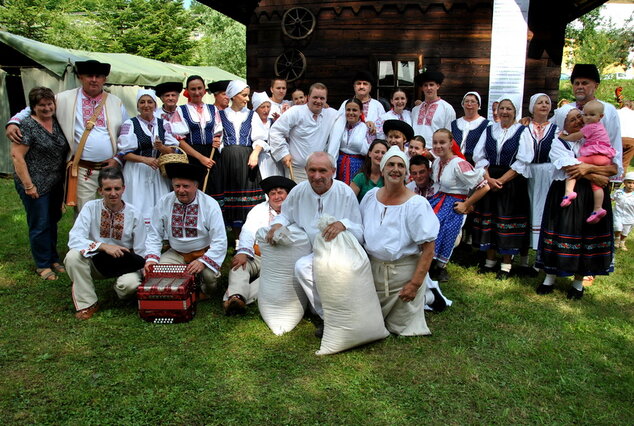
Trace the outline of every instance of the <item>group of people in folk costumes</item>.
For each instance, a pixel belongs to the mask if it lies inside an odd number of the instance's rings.
[[[222,306],[228,315],[245,312],[247,304],[256,300],[261,260],[255,237],[257,229],[268,228],[267,242],[280,227],[296,224],[313,240],[320,231],[327,242],[345,230],[354,234],[369,256],[387,328],[393,333],[408,335],[429,334],[422,307],[441,312],[449,303],[437,284],[450,280],[446,267],[459,240],[486,254],[479,270],[504,280],[512,274],[536,276],[541,269],[547,275],[536,290],[538,294],[552,293],[556,276],[575,275],[566,297],[577,300],[584,295],[583,276],[608,275],[613,269],[614,231],[618,231],[618,246],[623,247],[634,217],[634,174],[624,174],[631,157],[631,145],[624,156],[619,119],[615,107],[594,97],[601,79],[595,65],[577,64],[570,76],[576,101],[553,110],[551,97],[541,92],[530,97],[529,116],[518,121],[522,107],[516,95],[500,97],[492,122],[479,114],[483,103],[477,91],[466,92],[460,103],[464,114],[457,120],[454,108],[439,96],[444,74],[429,70],[415,76],[424,98],[409,112],[406,93],[398,88],[391,94],[389,111],[371,96],[374,79],[370,72],[358,72],[352,80],[353,94],[336,109],[328,106],[328,87],[314,82],[307,91],[295,90],[288,102],[286,80],[272,79],[270,97],[264,92],[252,92],[248,84],[238,80],[207,83],[198,75],[137,92],[137,116],[129,118],[119,98],[104,91],[111,65],[92,60],[75,63],[81,87],[56,94],[42,86],[29,92],[29,107],[11,118],[5,131],[12,142],[16,189],[26,209],[31,248],[39,276],[50,281],[66,271],[72,280],[77,319],[89,319],[99,309],[92,279],[116,277],[115,290],[120,297],[132,296],[151,263],[187,263],[187,272],[203,275],[203,292],[214,292],[227,251],[229,234],[237,238]],[[57,224],[64,195],[64,181],[76,169],[76,221],[69,235],[69,251],[62,265],[57,250]],[[294,264],[295,273],[317,317],[323,313],[313,273],[313,258],[309,254]],[[613,177],[625,177],[624,189],[616,192],[616,214],[612,210],[607,182]],[[326,214],[336,219],[322,231],[317,230],[317,219]],[[205,104],[202,99],[207,92],[214,94],[214,104]],[[529,248],[537,251],[534,265],[529,264]],[[161,173],[161,158],[173,157]],[[181,93],[189,100],[185,105],[177,105]]]

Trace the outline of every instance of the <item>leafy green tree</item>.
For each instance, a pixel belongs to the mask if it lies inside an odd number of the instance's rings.
[[[566,45],[573,50],[569,63],[594,63],[602,74],[608,67],[619,65],[627,68],[630,64],[628,57],[634,46],[634,34],[631,30],[634,19],[634,13],[629,17],[623,28],[617,28],[610,19],[601,17],[602,6],[591,11],[569,25],[566,30]]]
[[[242,77],[246,77],[246,29],[244,25],[206,6],[194,1],[191,6],[191,10],[198,22],[198,26],[196,30],[198,41],[194,56],[197,65],[212,65]]]

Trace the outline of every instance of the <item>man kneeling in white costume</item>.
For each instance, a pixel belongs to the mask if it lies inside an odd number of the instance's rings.
[[[363,231],[361,223],[361,215],[357,199],[351,188],[340,181],[334,179],[336,163],[333,157],[325,152],[313,152],[308,158],[306,164],[306,171],[308,180],[301,183],[296,186],[282,205],[281,213],[273,220],[273,224],[266,236],[266,241],[273,245],[273,235],[280,227],[295,224],[305,231],[313,245],[318,231],[318,219],[325,214],[339,219],[325,228],[322,234],[326,241],[331,241],[341,232],[347,230],[351,232],[359,242],[363,243]],[[319,317],[323,319],[323,311],[313,276],[313,253],[299,259],[295,265],[295,274],[308,298],[312,309]],[[319,323],[315,334],[320,338],[323,331],[323,323]]]
[[[233,258],[229,275],[228,288],[223,299],[223,308],[227,316],[246,313],[246,304],[254,302],[257,298],[261,258],[259,249],[255,243],[256,232],[263,227],[268,227],[280,212],[282,204],[296,183],[288,178],[281,176],[271,176],[261,181],[260,186],[267,196],[267,200],[253,207],[247,216],[239,237],[236,253]]]
[[[114,288],[119,298],[125,298],[134,294],[141,281],[140,271],[143,267],[146,234],[142,214],[130,205],[123,202],[122,198],[125,188],[124,180],[120,167],[104,168],[99,173],[97,180],[99,194],[104,198],[87,202],[81,210],[70,232],[68,245],[70,249],[64,261],[68,274],[72,281],[72,296],[77,311],[75,315],[77,319],[84,320],[91,318],[99,309],[93,279],[117,278]]]
[[[428,201],[407,188],[404,183],[410,161],[397,146],[392,146],[382,158],[380,165],[385,187],[371,189],[364,198],[360,206],[363,218],[365,248],[369,255],[376,289],[381,305],[386,327],[391,333],[407,336],[431,334],[425,321],[424,310],[425,303],[436,311],[441,311],[447,305],[445,300],[429,277],[428,272],[434,253],[434,243],[439,230],[439,222]]]
[[[161,197],[154,209],[149,232],[146,243],[146,257],[145,269],[147,274],[150,265],[157,262],[171,264],[187,264],[185,273],[202,275],[202,291],[208,295],[215,290],[217,279],[220,275],[220,269],[226,255],[227,247],[227,240],[222,213],[217,201],[198,189],[204,179],[206,171],[202,166],[192,164],[172,163],[166,165],[166,172],[171,180],[173,191]],[[170,249],[161,255],[163,240],[169,241]]]

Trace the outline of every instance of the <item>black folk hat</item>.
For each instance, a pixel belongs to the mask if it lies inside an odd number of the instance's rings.
[[[203,182],[206,175],[207,170],[202,166],[196,164],[178,163],[167,163],[165,165],[166,173],[169,179],[173,179],[176,178],[192,180],[198,182],[200,186]]]
[[[592,80],[596,82],[596,83],[600,83],[600,75],[596,65],[592,64],[576,64],[573,69],[571,74],[570,81],[573,82],[577,78],[587,78]]]
[[[79,61],[75,62],[75,70],[78,75],[101,75],[108,76],[111,69],[111,65],[107,63],[102,63],[98,61],[94,60],[88,60],[86,61]]]
[[[208,84],[208,91],[213,94],[214,93],[225,92],[227,89],[228,85],[230,82],[230,80],[222,80],[211,83]]]
[[[404,121],[395,119],[386,120],[383,124],[383,132],[386,136],[390,130],[396,130],[401,132],[406,136],[406,141],[411,141],[414,137],[414,130],[409,124]]]
[[[292,188],[296,186],[296,184],[294,181],[283,176],[271,176],[261,181],[260,185],[263,191],[267,194],[273,189],[278,188],[282,188],[289,192],[290,192]]]
[[[369,82],[372,86],[375,86],[375,79],[373,75],[369,72],[364,70],[359,70],[357,72],[352,80],[352,84],[353,83],[357,81],[365,81]]]
[[[160,97],[166,93],[171,92],[176,92],[180,94],[183,88],[183,84],[179,82],[167,82],[159,84],[155,87],[156,96]]]
[[[438,71],[427,70],[422,73],[415,76],[415,84],[418,86],[422,86],[426,82],[432,81],[438,84],[442,84],[444,80],[444,75],[442,72]]]

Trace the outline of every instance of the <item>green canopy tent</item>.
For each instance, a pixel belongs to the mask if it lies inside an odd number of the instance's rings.
[[[40,86],[50,87],[55,93],[76,87],[80,84],[72,71],[75,62],[92,59],[111,64],[111,71],[108,77],[106,90],[122,99],[130,116],[136,116],[136,93],[139,88],[152,86],[169,81],[185,81],[188,75],[200,75],[208,82],[220,80],[243,80],[245,79],[213,66],[188,66],[166,63],[142,57],[123,53],[103,53],[66,49],[33,40],[6,32],[0,30],[0,71],[21,78],[23,99],[10,99],[10,96],[19,96],[14,92],[8,91],[6,85],[6,74],[0,73],[0,118],[4,124],[12,112],[16,112],[14,106],[27,104],[28,93],[33,87]],[[13,169],[10,153],[10,145],[3,132],[0,132],[0,173],[11,173]],[[207,95],[206,102],[213,102],[213,96]],[[182,96],[179,103],[185,103],[186,99]]]

